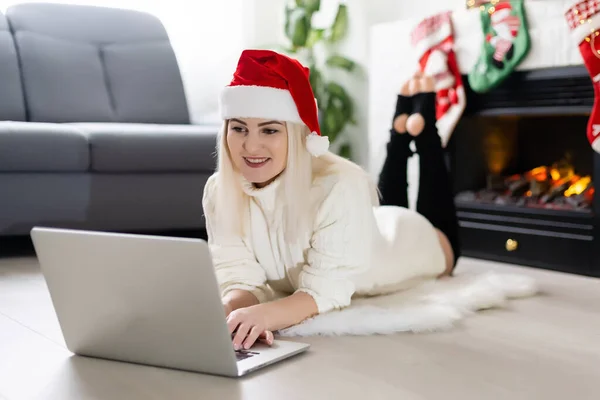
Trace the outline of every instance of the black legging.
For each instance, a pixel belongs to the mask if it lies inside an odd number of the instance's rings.
[[[387,155],[379,179],[379,189],[381,193],[381,204],[399,206],[408,208],[407,160],[413,154],[409,146],[413,139],[419,158],[420,170],[419,189],[416,207],[417,212],[429,220],[431,224],[446,235],[454,252],[454,265],[460,256],[460,247],[458,235],[458,222],[449,174],[444,161],[444,153],[436,126],[435,103],[435,93],[419,93],[411,97],[399,95],[394,118],[399,115],[406,114],[420,113],[425,121],[425,125],[420,135],[413,137],[407,132],[400,134],[392,128],[390,132],[390,140],[387,145]]]

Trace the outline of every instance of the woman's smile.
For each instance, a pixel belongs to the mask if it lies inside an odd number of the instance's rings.
[[[243,157],[247,165],[252,168],[259,168],[267,164],[271,159],[268,157]]]

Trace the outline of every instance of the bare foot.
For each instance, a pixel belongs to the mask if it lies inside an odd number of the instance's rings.
[[[416,71],[411,78],[404,82],[401,87],[400,93],[405,96],[412,96],[418,93],[425,91],[433,91],[433,78],[428,76],[424,76],[422,72]]]
[[[406,123],[408,118],[408,114],[401,114],[395,118],[393,122],[393,126],[394,130],[400,134],[402,134],[406,133]]]
[[[424,75],[420,73],[419,74],[415,74],[415,76],[411,82],[411,88],[413,88],[412,95],[423,93],[434,92],[435,82],[433,77]],[[413,136],[418,136],[423,130],[425,126],[425,121],[423,117],[420,113],[414,113],[409,116],[406,121],[406,128],[409,134]]]
[[[433,92],[435,87],[435,81],[433,77],[429,76],[423,76],[420,80],[422,92]]]
[[[400,94],[404,96],[413,96],[420,93],[434,92],[435,82],[432,76],[426,76],[418,70],[410,79],[403,83],[400,90]],[[423,130],[425,126],[425,121],[423,117],[420,113],[416,113],[409,115],[404,113],[394,118],[393,125],[395,131],[402,134],[406,132],[413,136],[418,136]]]
[[[409,79],[409,83],[410,95],[414,95],[421,92],[421,78],[416,76],[414,76],[410,81]]]
[[[423,130],[425,125],[425,121],[423,117],[420,113],[414,113],[416,114],[411,114],[408,118],[406,122],[406,128],[409,134],[413,136],[418,136]]]
[[[395,131],[401,134],[406,133],[406,124],[408,117],[408,113],[404,113],[399,115],[394,119],[393,123],[393,127]],[[411,97],[410,84],[411,80],[406,80],[402,85],[400,89],[400,95],[407,97]]]

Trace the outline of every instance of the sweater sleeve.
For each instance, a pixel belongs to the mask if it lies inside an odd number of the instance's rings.
[[[222,297],[231,291],[237,289],[249,291],[256,296],[260,303],[267,301],[270,292],[266,282],[266,273],[258,262],[244,238],[224,234],[217,223],[214,212],[215,203],[214,199],[216,175],[212,175],[206,183],[203,196],[203,206],[209,247],[213,261]]]
[[[299,275],[298,290],[311,295],[315,301],[320,314],[349,306],[355,290],[353,280],[354,276],[365,271],[369,266],[372,235],[372,223],[374,223],[372,200],[366,178],[353,179],[346,177],[336,183],[320,206],[317,212],[314,232],[311,238],[310,247],[307,253],[307,261]]]

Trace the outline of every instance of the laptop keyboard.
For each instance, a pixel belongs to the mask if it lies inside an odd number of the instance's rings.
[[[256,352],[245,350],[236,350],[235,352],[237,360],[238,361],[244,360],[251,357],[260,353]]]

